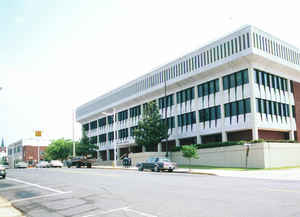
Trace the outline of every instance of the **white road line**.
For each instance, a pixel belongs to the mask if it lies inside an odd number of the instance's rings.
[[[128,208],[125,208],[124,211],[127,211],[135,213],[146,217],[157,217],[159,216],[154,216],[154,215],[142,212]]]
[[[36,187],[42,189],[50,191],[57,193],[64,193],[66,192],[58,190],[51,188],[47,187],[32,183],[31,183],[24,181],[12,178],[6,178],[9,180],[17,182],[28,185]]]
[[[44,195],[33,197],[28,198],[13,200],[9,202],[14,203],[24,201],[30,200],[43,198],[48,197],[60,195],[70,193],[72,193],[72,191],[67,191],[69,192],[56,193],[45,195]]]
[[[120,208],[113,209],[106,211],[102,211],[96,214],[95,214],[84,216],[81,217],[90,217],[95,216],[101,214],[99,215],[104,214],[106,214],[117,211],[121,210],[125,210],[129,207],[124,207]]]

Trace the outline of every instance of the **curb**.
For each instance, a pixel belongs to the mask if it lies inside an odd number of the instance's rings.
[[[217,176],[217,174],[213,173],[202,172],[192,171],[178,171],[174,170],[172,173],[190,174],[201,175],[206,175]],[[120,167],[112,168],[114,167],[109,168],[111,167],[91,167],[94,169],[104,169],[119,170],[135,171],[138,171],[138,169],[131,169]]]
[[[11,202],[7,201],[5,198],[1,197],[0,198],[0,216],[11,217],[25,217],[22,213],[22,212],[17,209],[13,206]]]

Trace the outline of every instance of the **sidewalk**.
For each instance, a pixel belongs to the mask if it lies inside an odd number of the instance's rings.
[[[12,206],[12,204],[5,199],[1,197],[0,198],[0,216],[3,217],[25,217],[22,213]]]
[[[212,175],[228,177],[250,178],[264,179],[285,180],[296,181],[300,181],[300,168],[287,169],[271,170],[253,170],[237,171],[233,170],[211,169],[193,169],[189,170],[189,169],[178,168],[172,172],[177,173],[199,174],[208,175]],[[113,169],[130,170],[134,170],[138,171],[136,167],[132,167],[128,168],[120,167],[119,166],[115,168],[111,166],[93,166],[93,168],[102,169]]]

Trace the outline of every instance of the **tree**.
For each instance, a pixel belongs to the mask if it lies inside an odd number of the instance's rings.
[[[46,148],[45,153],[45,159],[48,160],[64,160],[68,158],[72,153],[72,142],[71,140],[62,138],[63,139],[60,139],[52,141],[50,145]]]
[[[191,171],[191,159],[199,159],[199,156],[197,151],[197,147],[194,145],[186,145],[182,146],[181,150],[184,158],[187,158],[189,161],[189,168]]]
[[[146,151],[150,150],[150,148],[159,143],[164,139],[167,139],[169,135],[168,134],[168,129],[166,123],[161,121],[161,116],[157,107],[156,102],[151,102],[145,106],[143,114],[143,117],[141,121],[139,121],[137,129],[134,131],[135,141],[137,145],[145,147]]]
[[[96,151],[98,147],[96,144],[92,144],[89,139],[85,133],[85,132],[83,129],[82,136],[82,137],[79,143],[76,144],[76,154],[82,156],[92,155],[95,156],[96,152]]]

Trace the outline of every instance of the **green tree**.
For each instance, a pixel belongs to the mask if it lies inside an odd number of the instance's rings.
[[[185,145],[183,146],[182,146],[181,150],[184,158],[187,158],[189,161],[189,168],[191,171],[191,159],[199,159],[199,155],[198,154],[196,145]]]
[[[62,138],[57,140],[52,141],[50,145],[46,148],[45,153],[45,159],[48,160],[64,160],[68,158],[72,153],[72,140]]]
[[[99,147],[95,144],[92,144],[87,136],[83,129],[82,136],[82,137],[79,143],[76,144],[76,154],[80,156],[84,156],[91,155],[95,157],[96,153],[96,151],[98,148]]]
[[[161,116],[157,107],[156,102],[151,102],[145,106],[143,114],[143,117],[141,121],[139,121],[137,129],[134,131],[135,141],[137,145],[145,147],[146,151],[150,150],[150,148],[159,143],[164,139],[167,139],[169,135],[168,134],[168,130],[167,126],[164,121],[163,123],[161,120]]]

